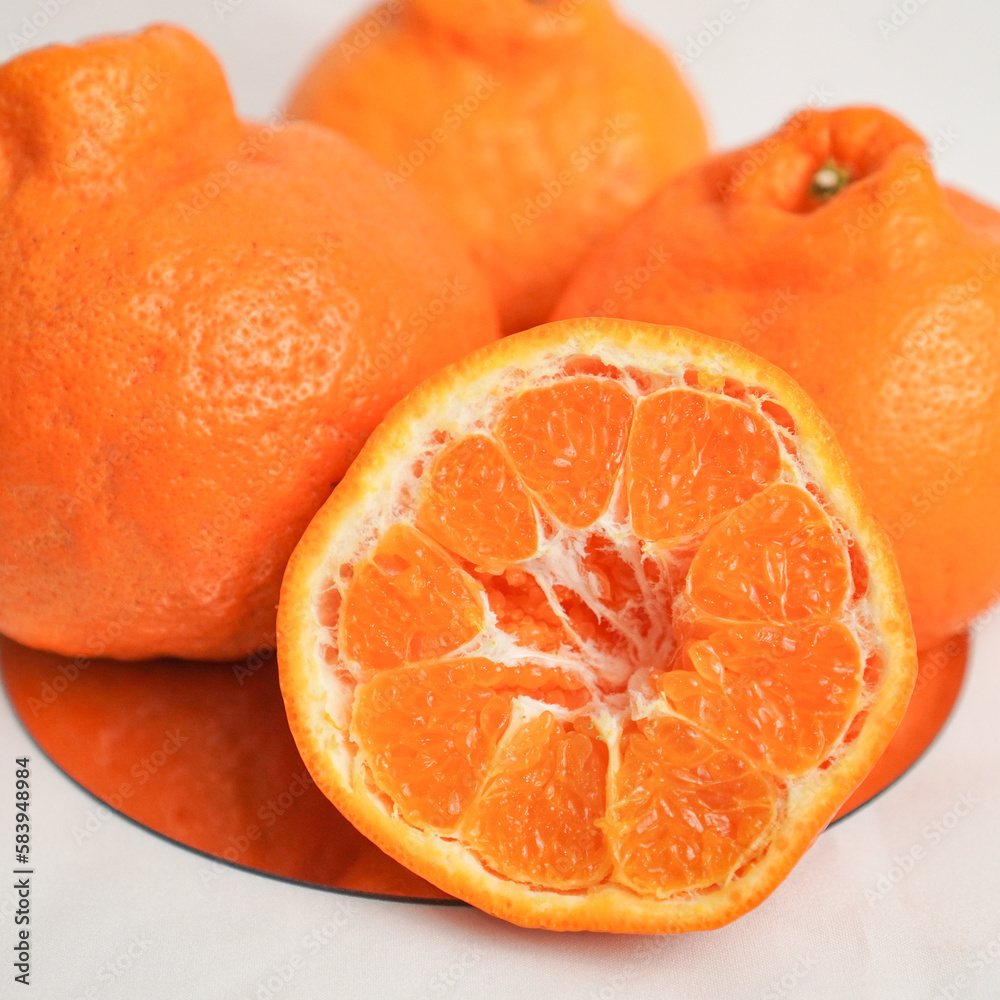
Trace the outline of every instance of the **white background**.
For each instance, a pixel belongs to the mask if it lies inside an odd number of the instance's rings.
[[[12,983],[12,891],[0,880],[0,997],[178,1000],[301,998],[539,997],[614,1000],[632,998],[875,998],[997,1000],[1000,990],[1000,923],[1000,615],[977,628],[972,666],[958,710],[926,758],[881,798],[822,836],[788,880],[759,909],[721,931],[666,938],[560,935],[513,928],[469,909],[365,900],[294,886],[208,862],[113,815],[101,821],[95,834],[79,844],[73,833],[98,804],[43,759],[0,697],[0,846],[12,831],[13,758],[33,756],[34,853],[33,984],[27,990]],[[949,136],[937,164],[943,178],[1000,204],[1000,5],[993,0],[900,0],[893,33],[879,29],[893,14],[893,0],[627,0],[623,9],[658,38],[694,54],[688,72],[700,94],[718,147],[729,147],[770,131],[819,88],[836,104],[873,103],[895,110],[928,137]],[[278,109],[305,63],[359,6],[337,0],[47,0],[59,10],[30,42],[39,46],[168,19],[188,26],[213,46],[226,68],[242,113],[263,118]],[[9,58],[25,17],[40,9],[32,0],[0,0],[0,58]],[[695,35],[727,6],[735,17],[699,54]]]

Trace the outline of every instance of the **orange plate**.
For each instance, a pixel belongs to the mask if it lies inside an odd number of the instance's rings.
[[[0,636],[4,681],[13,707],[40,748],[77,783],[128,818],[176,842],[249,870],[333,889],[397,899],[455,903],[450,897],[394,862],[358,833],[316,789],[299,757],[287,727],[273,658],[232,665],[160,660],[135,663],[67,658],[32,650]],[[908,712],[887,751],[837,815],[838,820],[879,794],[915,763],[941,729],[956,701],[967,663],[968,637],[965,633],[920,656],[918,678]],[[86,833],[85,816],[78,823]]]

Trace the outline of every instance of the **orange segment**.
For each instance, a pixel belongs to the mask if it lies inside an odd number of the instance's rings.
[[[604,742],[559,723],[551,712],[544,712],[519,729],[501,751],[479,801],[470,812],[465,831],[468,841],[489,867],[508,878],[565,889],[579,888],[599,882],[610,871],[610,861],[603,833],[597,824],[605,815],[605,789],[608,755]]]
[[[628,494],[633,527],[638,537],[672,545],[699,532],[776,480],[781,470],[781,456],[775,431],[766,418],[745,404],[722,396],[684,389],[659,390],[638,402],[628,448],[630,473]]]
[[[396,523],[387,530],[371,555],[356,568],[343,602],[341,648],[368,673],[398,667],[402,662],[436,658],[474,640],[484,625],[484,609],[480,589],[442,548],[405,523]]]
[[[709,532],[692,563],[687,582],[687,595],[696,612],[722,619],[745,621],[799,622],[815,617],[829,617],[842,613],[851,590],[850,558],[845,544],[839,537],[830,519],[806,491],[790,484],[778,483],[742,505]]]
[[[481,434],[464,438],[448,447],[436,457],[422,489],[416,524],[428,535],[477,566],[496,566],[523,561],[535,554],[538,542],[535,512],[529,496],[495,443]]]
[[[357,689],[351,729],[368,761],[376,786],[396,803],[408,822],[443,830],[453,830],[475,793],[510,718],[510,701],[516,694],[537,697],[568,707],[580,707],[589,700],[589,693],[577,680],[555,669],[529,663],[506,667],[484,658],[464,658],[405,666],[381,672]]]
[[[408,822],[444,830],[452,830],[475,793],[498,740],[509,720],[509,698],[503,699],[488,687],[470,685],[471,676],[490,661],[459,660],[451,663],[432,663],[386,670],[358,688],[352,723],[360,747],[367,754],[376,786],[392,798]]]
[[[667,717],[640,721],[636,730],[624,736],[621,765],[615,777],[616,800],[609,812],[607,826],[616,862],[624,882],[640,892],[664,893],[725,883],[749,858],[776,815],[777,790],[771,782],[743,757],[721,746],[690,723]]]
[[[862,656],[856,639],[844,625],[827,623],[791,626],[742,625],[721,629],[708,638],[686,644],[684,657],[693,669],[672,670],[658,677],[657,687],[677,712],[772,773],[787,776],[801,774],[822,762],[859,709],[862,686]]]
[[[539,496],[549,511],[564,524],[578,529],[591,525],[607,508],[625,453],[633,407],[631,395],[617,382],[583,375],[517,394],[503,411],[494,431],[513,459],[516,470],[528,487]]]

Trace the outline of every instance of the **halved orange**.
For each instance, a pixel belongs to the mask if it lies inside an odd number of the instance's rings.
[[[790,377],[740,347],[679,329],[598,318],[552,323],[482,349],[423,383],[390,413],[307,530],[286,571],[278,617],[281,684],[292,732],[316,783],[350,820],[383,850],[444,890],[514,923],[568,930],[672,932],[722,925],[756,905],[772,891],[875,763],[903,714],[916,673],[913,640],[898,572],[886,537],[873,520],[827,424]]]

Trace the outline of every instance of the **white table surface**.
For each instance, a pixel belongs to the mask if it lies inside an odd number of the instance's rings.
[[[108,812],[42,757],[0,696],[0,841],[13,831],[13,759],[32,756],[34,881],[31,987],[12,983],[13,892],[5,875],[0,885],[0,995],[52,1000],[268,1000],[272,998],[521,998],[740,1000],[747,998],[997,1000],[1000,988],[1000,614],[977,627],[970,673],[957,710],[932,749],[906,777],[873,803],[822,835],[788,880],[757,910],[721,931],[660,938],[531,932],[503,924],[472,909],[382,902],[294,886],[209,862]],[[1000,2],[985,0],[627,0],[621,4],[633,19],[680,50],[725,7],[735,16],[689,66],[720,148],[766,133],[819,90],[833,104],[876,103],[898,112],[927,136],[948,136],[937,167],[945,179],[1000,204]],[[222,58],[243,114],[261,118],[275,112],[306,60],[359,6],[342,0],[1,0],[0,59],[9,58],[27,15],[56,10],[30,44],[70,41],[163,19],[183,23],[204,38]]]

